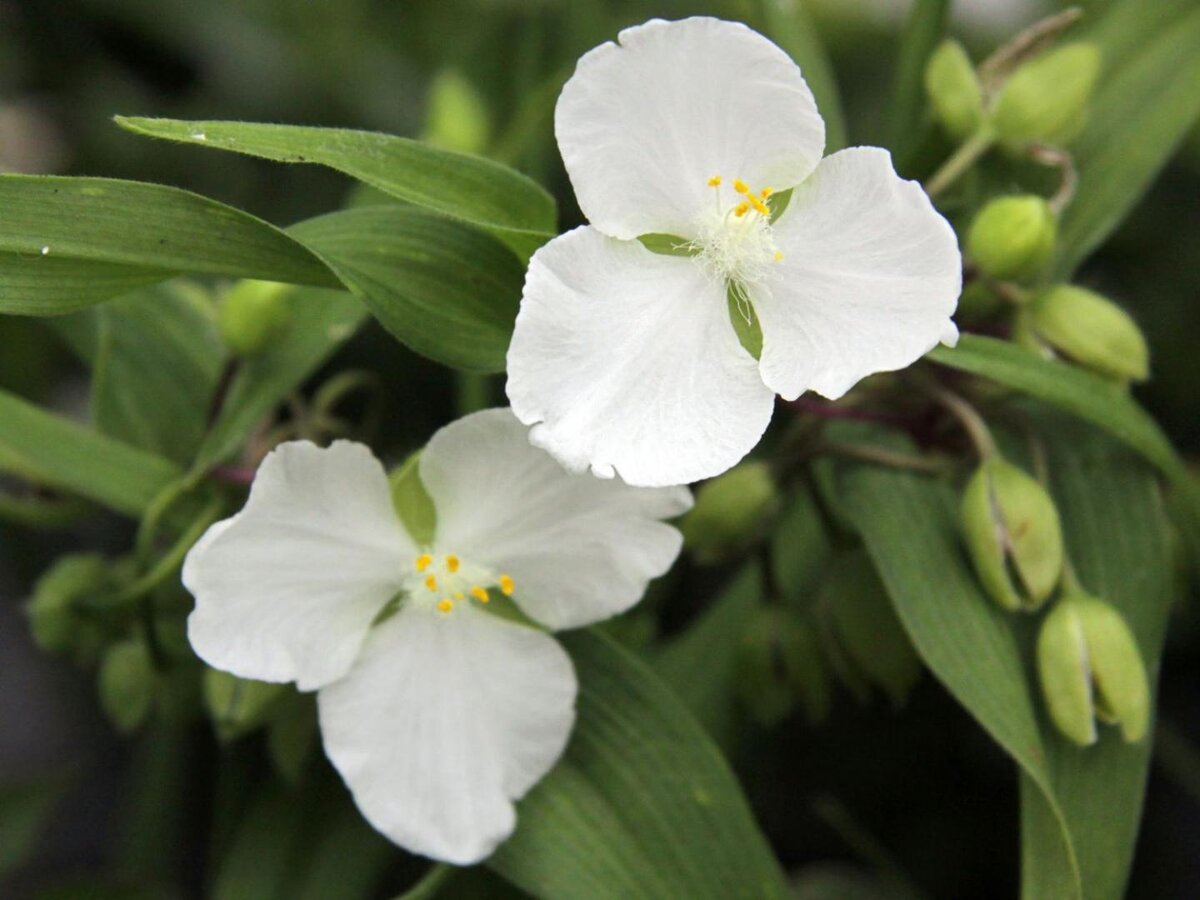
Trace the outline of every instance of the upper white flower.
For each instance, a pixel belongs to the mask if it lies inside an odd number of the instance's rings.
[[[685,512],[692,500],[686,488],[645,490],[568,473],[528,442],[526,430],[507,410],[487,410],[459,420],[436,433],[421,456],[419,474],[437,509],[436,538],[422,547],[405,531],[394,509],[386,471],[365,446],[339,440],[326,450],[305,442],[284,443],[263,460],[243,511],[211,527],[187,556],[182,579],[197,601],[189,622],[189,639],[202,660],[242,677],[275,682],[294,681],[301,690],[317,690],[324,747],[369,822],[393,841],[417,853],[463,865],[485,858],[515,827],[513,801],[526,793],[560,758],[573,723],[576,682],[570,659],[555,640],[540,630],[497,616],[485,608],[495,590],[508,594],[528,617],[551,629],[578,627],[621,612],[638,601],[648,581],[668,570],[682,546],[679,531],[659,520]]]
[[[570,468],[643,485],[679,484],[715,475],[735,464],[756,444],[770,420],[775,393],[792,400],[808,389],[836,399],[869,374],[906,367],[938,343],[958,337],[951,319],[962,284],[957,238],[918,184],[898,178],[884,149],[855,147],[822,159],[825,127],[799,69],[777,46],[743,25],[707,18],[649,21],[584,54],[556,104],[556,136],[580,206],[591,223],[548,242],[532,258],[508,359],[508,395],[518,418],[534,427],[530,438]],[[752,312],[761,327],[762,349],[757,360],[741,345],[730,318]],[[636,238],[670,234],[681,254],[654,253]]]

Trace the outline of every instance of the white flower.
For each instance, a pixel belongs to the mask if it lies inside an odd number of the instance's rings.
[[[733,465],[755,445],[769,422],[776,393],[793,400],[808,389],[836,399],[869,374],[906,367],[938,343],[958,337],[951,319],[961,287],[961,260],[955,235],[917,184],[898,178],[884,149],[855,147],[822,159],[825,126],[798,68],[776,45],[741,24],[694,17],[680,22],[650,21],[585,54],[556,104],[556,136],[580,206],[591,224],[557,237],[535,253],[508,358],[508,395],[518,419],[534,427],[530,438],[570,468],[643,485],[680,484],[716,475]],[[758,361],[742,347],[730,318],[752,311],[761,327],[762,347]],[[653,253],[637,237],[669,234],[684,253]]]
[[[365,446],[339,440],[326,450],[305,442],[284,443],[263,461],[242,512],[211,527],[185,560],[183,580],[196,599],[188,636],[198,655],[211,665],[243,677],[316,689],[325,751],[348,785],[362,813],[375,828],[411,851],[461,865],[484,859],[515,827],[513,801],[526,793],[560,758],[573,723],[576,682],[570,659],[551,636],[484,609],[496,590],[509,595],[525,615],[552,630],[581,626],[621,612],[638,601],[649,579],[664,574],[679,553],[681,536],[661,520],[685,512],[692,500],[685,488],[649,490],[568,473],[528,442],[526,429],[506,410],[487,410],[459,420],[436,433],[420,458],[420,476],[438,511],[433,545],[417,546],[394,512],[385,470]]]

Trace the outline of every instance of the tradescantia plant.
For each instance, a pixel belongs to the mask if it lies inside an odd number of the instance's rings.
[[[1154,366],[1135,319],[1072,273],[1135,204],[1200,112],[1196,92],[1168,90],[1183,69],[1200,77],[1200,15],[1183,0],[1143,19],[1134,0],[1114,0],[1082,24],[1075,9],[1035,24],[978,62],[945,33],[946,3],[917,0],[901,48],[888,146],[848,147],[833,75],[802,5],[747,4],[748,23],[701,16],[615,28],[526,97],[507,140],[488,141],[498,114],[458,75],[435,79],[425,141],[345,128],[117,117],[126,131],[213,150],[334,169],[360,184],[345,206],[282,228],[218,200],[166,185],[100,178],[0,175],[0,313],[43,323],[85,364],[90,381],[90,424],[0,390],[0,518],[18,530],[71,528],[108,510],[137,524],[115,545],[83,542],[36,573],[25,608],[34,643],[94,675],[101,708],[118,731],[176,758],[181,741],[217,743],[201,781],[223,786],[205,801],[213,863],[199,891],[216,896],[655,898],[920,895],[914,879],[876,852],[850,876],[798,865],[824,845],[779,835],[778,804],[766,800],[748,748],[792,727],[820,736],[852,701],[877,725],[937,683],[1017,769],[1021,853],[1009,876],[1025,897],[1118,898],[1128,884],[1154,733],[1158,675],[1171,605],[1186,590],[1175,557],[1200,572],[1200,492],[1169,440],[1129,392]],[[502,160],[540,115],[586,222],[571,228],[547,188]],[[37,829],[52,801],[0,812],[0,835]],[[350,365],[372,339],[409,367],[404,375]],[[827,784],[813,810],[867,845]],[[181,802],[186,788],[159,778],[155,809]],[[0,879],[24,858],[0,842]]]

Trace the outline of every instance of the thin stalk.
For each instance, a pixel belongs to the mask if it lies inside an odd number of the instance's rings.
[[[458,868],[442,863],[437,863],[430,868],[421,879],[404,893],[398,896],[393,900],[429,900],[437,895],[449,880],[458,872]]]
[[[989,94],[997,88],[1002,79],[1024,62],[1041,52],[1043,48],[1085,15],[1081,7],[1073,6],[1039,21],[1018,34],[1008,43],[998,49],[979,66],[979,77]]]
[[[932,198],[938,196],[965,174],[994,144],[996,136],[987,128],[981,130],[962,144],[925,183],[926,193]]]
[[[927,384],[926,389],[934,399],[952,414],[962,426],[982,460],[987,460],[998,454],[997,446],[985,421],[973,405],[958,395],[938,385]]]
[[[894,452],[882,448],[836,442],[827,442],[820,445],[815,452],[839,456],[892,468],[903,469],[933,474],[943,474],[953,470],[956,466],[953,462]]]

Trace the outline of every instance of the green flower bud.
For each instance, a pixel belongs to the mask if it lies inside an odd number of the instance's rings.
[[[704,483],[697,491],[695,505],[679,524],[686,545],[700,565],[716,564],[737,554],[758,537],[778,512],[781,504],[769,467],[763,462],[751,461],[742,464],[720,476]]]
[[[931,55],[927,64],[924,78],[926,90],[938,120],[950,136],[961,141],[975,134],[984,123],[983,92],[974,68],[966,52],[956,40],[946,40]]]
[[[1063,545],[1060,521],[1054,502],[1041,484],[1022,470],[998,457],[985,461],[976,471],[965,488],[961,504],[961,520],[966,546],[982,585],[988,594],[1009,611],[1036,610],[1050,596],[1058,582],[1063,568]]]
[[[203,677],[203,693],[205,706],[220,738],[224,740],[230,740],[251,732],[265,724],[287,690],[286,685],[242,679],[223,671],[207,668]]]
[[[1037,642],[1037,663],[1042,689],[1051,717],[1059,731],[1076,744],[1084,746],[1094,743],[1097,738],[1095,719],[1119,726],[1126,742],[1140,741],[1147,734],[1150,712],[1150,694],[1147,674],[1135,639],[1121,614],[1108,603],[1079,591],[1073,591],[1063,596],[1044,620]]]
[[[1028,326],[1034,337],[1063,356],[1083,366],[1120,380],[1143,381],[1149,376],[1149,352],[1143,335],[1131,317],[1114,303],[1091,291],[1071,285],[1058,285],[1038,295],[1029,306]]]
[[[42,650],[57,653],[85,649],[77,646],[87,630],[86,624],[77,616],[73,607],[75,600],[101,589],[108,581],[108,562],[98,553],[61,557],[37,581],[26,609],[34,642]]]
[[[1087,110],[1100,67],[1100,52],[1094,44],[1074,43],[1055,49],[1024,64],[1004,83],[992,109],[991,123],[1002,144],[1017,150],[1032,142],[1064,146],[1080,132],[1086,123]]]
[[[967,253],[983,273],[993,278],[1005,280],[1024,280],[1032,278],[1049,262],[1054,252],[1057,234],[1056,218],[1048,203],[1042,198],[1034,195],[1024,195],[998,198],[987,203],[974,219],[967,236]]]
[[[768,726],[783,720],[799,705],[811,722],[821,721],[828,713],[831,701],[831,687],[818,636],[812,624],[787,607],[762,606],[748,619],[737,651],[738,690],[745,707],[755,721]]]
[[[220,303],[217,322],[220,335],[228,347],[239,356],[247,358],[262,354],[290,323],[290,311],[287,298],[292,286],[279,283],[253,280],[241,280],[231,288]]]
[[[110,647],[103,658],[98,676],[98,685],[101,707],[117,730],[122,733],[131,733],[144,721],[151,709],[155,695],[155,672],[147,646],[140,639],[128,639]]]
[[[847,662],[869,683],[883,689],[895,707],[901,706],[919,679],[923,668],[866,551],[857,550],[841,556],[831,567],[821,594],[821,609],[829,615],[832,635]]]
[[[490,131],[487,106],[469,80],[457,72],[446,70],[435,76],[430,88],[426,121],[422,139],[443,148],[467,153],[480,154],[486,149]]]

